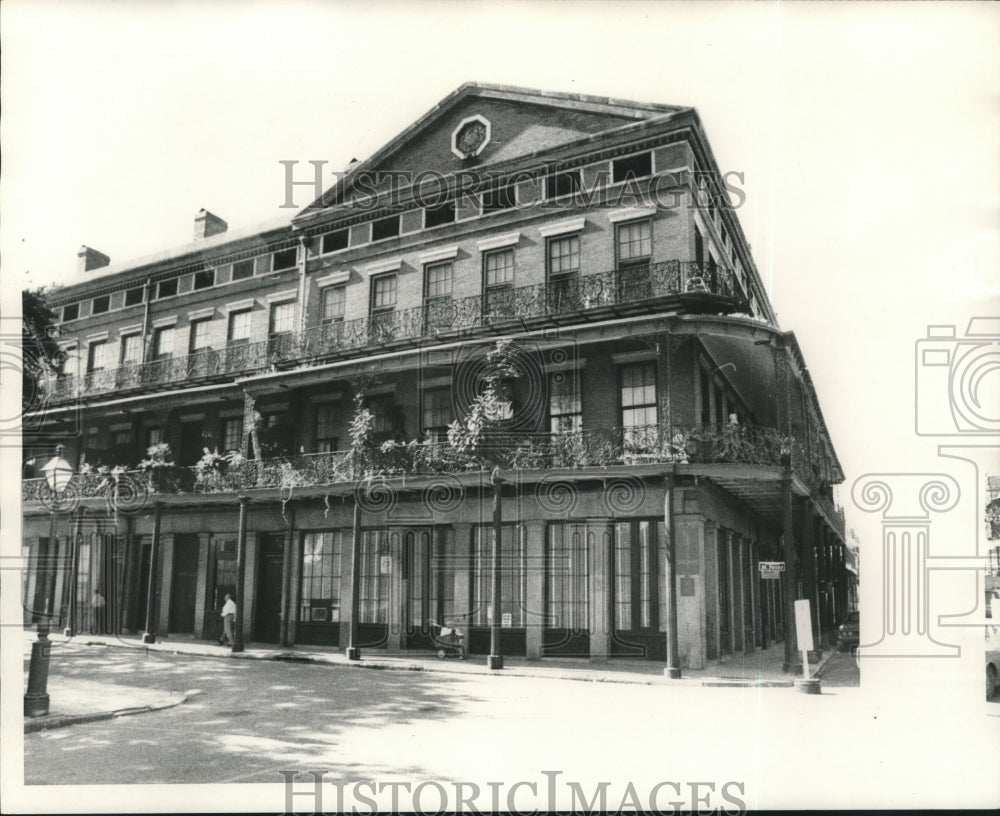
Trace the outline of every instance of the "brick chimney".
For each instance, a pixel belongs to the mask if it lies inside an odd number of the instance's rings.
[[[227,231],[228,225],[225,221],[202,207],[196,215],[194,225],[194,239],[198,240],[210,237]]]
[[[90,247],[83,245],[78,252],[78,272],[88,272],[92,270],[108,266],[110,263],[110,257]]]

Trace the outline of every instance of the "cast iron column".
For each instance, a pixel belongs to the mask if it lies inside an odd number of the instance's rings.
[[[49,696],[46,690],[50,656],[49,623],[48,618],[42,615],[37,626],[37,640],[32,643],[27,690],[24,696],[24,716],[31,717],[44,716],[49,713]]]
[[[237,554],[237,575],[236,596],[235,600],[237,609],[234,625],[233,640],[231,646],[231,652],[236,653],[244,651],[243,634],[244,610],[244,587],[246,567],[247,506],[249,501],[248,497],[242,495],[239,499],[239,512]]]
[[[360,608],[359,597],[361,546],[361,506],[356,492],[354,497],[353,520],[351,594],[348,645],[346,652],[349,660],[361,660],[361,651],[358,645],[359,635],[358,621]]]
[[[147,644],[156,643],[156,622],[155,617],[157,610],[156,600],[157,578],[157,563],[159,555],[161,520],[161,505],[157,502],[154,506],[154,526],[150,551],[150,560],[147,593],[145,628],[142,640]]]
[[[493,560],[492,615],[491,626],[491,645],[487,663],[489,669],[498,670],[503,668],[503,659],[500,642],[501,628],[501,605],[502,595],[501,572],[502,496],[502,481],[499,475],[499,469],[495,468],[492,475],[492,481],[494,489],[493,506],[493,527],[494,537]]]
[[[663,673],[671,679],[680,679],[678,624],[676,585],[676,537],[674,520],[673,495],[676,473],[676,467],[673,473],[668,473],[665,477],[666,494],[664,519],[666,530],[665,586],[667,609],[667,636],[666,651],[667,665]]]
[[[782,483],[783,523],[783,555],[785,563],[784,577],[785,583],[783,618],[784,642],[784,671],[789,672],[794,671],[797,664],[794,603],[798,594],[797,558],[794,536],[794,524],[791,479],[791,467],[786,467]]]

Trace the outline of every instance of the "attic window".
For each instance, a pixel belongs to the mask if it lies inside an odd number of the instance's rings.
[[[132,289],[126,290],[125,295],[124,305],[127,306],[135,305],[141,303],[143,299],[143,287],[138,287]]]
[[[195,273],[194,277],[193,288],[196,290],[213,287],[215,283],[215,269],[209,269]]]
[[[245,279],[252,277],[254,273],[255,259],[240,261],[233,264],[232,279],[233,281]]]
[[[438,207],[428,208],[424,208],[424,228],[430,228],[455,222],[456,214],[454,202],[448,202]]]
[[[157,286],[157,298],[160,299],[171,296],[176,295],[178,290],[178,278],[171,278],[159,282]]]
[[[372,242],[398,236],[400,233],[400,215],[396,215],[372,222]]]
[[[79,315],[79,303],[64,305],[62,312],[62,320],[64,322],[78,319]]]
[[[297,265],[297,249],[294,247],[274,253],[273,260],[273,271],[278,271],[293,268]]]
[[[612,179],[615,183],[644,177],[652,175],[652,153],[648,151],[643,153],[613,160]]]
[[[546,180],[546,198],[550,199],[565,196],[577,192],[581,189],[581,182],[580,169],[568,171],[553,173],[548,176]]]
[[[100,297],[94,298],[92,304],[92,314],[100,314],[108,311],[110,307],[110,296],[106,295]]]
[[[348,248],[349,242],[349,230],[344,229],[324,234],[322,238],[321,254],[325,254]]]
[[[508,183],[505,185],[497,185],[485,191],[483,195],[483,212],[492,212],[511,208],[516,206],[516,191],[514,183]]]

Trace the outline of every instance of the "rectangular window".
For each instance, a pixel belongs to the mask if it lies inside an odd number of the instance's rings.
[[[79,303],[75,303],[64,306],[62,312],[62,319],[64,322],[78,319],[79,315]]]
[[[273,253],[273,264],[272,271],[279,271],[294,268],[297,264],[297,249],[294,247]]]
[[[127,428],[113,431],[112,436],[112,444],[118,446],[129,445],[132,441],[132,430]]]
[[[657,567],[665,557],[665,538],[657,535],[657,529],[654,521],[637,521],[619,522],[615,527],[614,554],[614,629],[620,631],[652,629],[662,631],[659,599],[661,571]]]
[[[382,441],[393,432],[392,419],[394,411],[394,397],[390,395],[381,396],[369,397],[366,401],[368,407],[373,416],[373,429],[375,434],[380,435]]]
[[[383,275],[372,279],[371,300],[371,309],[373,313],[391,310],[395,308],[397,292],[397,275],[393,274]]]
[[[621,390],[620,391],[622,426],[624,430],[624,440],[626,447],[633,445],[644,445],[651,442],[657,435],[657,396],[655,363],[650,362],[623,366],[620,371]]]
[[[240,450],[242,446],[243,424],[243,420],[241,417],[223,418],[222,425],[222,447],[223,451],[227,451]]]
[[[292,331],[294,325],[295,305],[294,301],[272,304],[270,311],[269,324],[269,336],[286,333]]]
[[[580,269],[580,239],[579,234],[560,238],[550,239],[548,243],[548,272],[551,277],[578,273]]]
[[[317,452],[333,452],[338,450],[338,439],[334,433],[336,418],[335,403],[317,404],[315,414],[315,426],[316,448]]]
[[[424,209],[424,228],[427,229],[446,224],[453,223],[456,218],[455,202],[448,202],[440,206]]]
[[[444,297],[450,297],[452,293],[453,281],[453,262],[448,262],[429,265],[425,268],[425,300],[428,301]]]
[[[651,237],[651,222],[647,220],[618,225],[616,240],[617,259],[620,266],[639,264],[648,264],[652,254]]]
[[[194,290],[198,290],[212,287],[215,283],[215,269],[209,269],[196,272],[194,276],[193,287]]]
[[[362,536],[360,557],[359,584],[358,590],[359,622],[383,624],[388,623],[388,606],[393,560],[390,547],[390,535],[395,539],[396,552],[399,552],[399,531],[365,531]]]
[[[652,172],[652,153],[647,152],[614,160],[612,164],[612,179],[614,183],[650,176]]]
[[[503,628],[525,626],[526,589],[526,572],[524,568],[524,527],[504,524],[501,529],[501,592],[500,623]],[[471,626],[491,626],[493,619],[493,556],[494,534],[492,526],[483,525],[474,528],[471,597]]]
[[[132,334],[121,337],[121,365],[131,365],[140,363],[142,359],[142,336],[138,334]]]
[[[326,325],[344,321],[346,297],[346,286],[337,286],[324,289],[322,295],[322,323]]]
[[[576,631],[589,630],[589,580],[587,527],[583,524],[551,523],[548,527],[546,560],[546,586],[545,599],[547,616],[546,627]]]
[[[139,304],[143,302],[143,287],[137,287],[125,291],[124,306],[130,306]]]
[[[551,433],[556,434],[582,433],[582,405],[579,373],[573,370],[550,373],[549,382]]]
[[[372,222],[372,242],[399,236],[400,232],[400,215],[394,215],[389,217]]]
[[[163,442],[163,432],[162,428],[156,427],[146,428],[146,445],[147,449],[152,446]]]
[[[167,297],[176,295],[178,290],[178,278],[173,278],[161,281],[157,285],[157,299],[161,299]]]
[[[249,259],[234,263],[232,269],[232,280],[235,281],[250,278],[254,275],[255,269],[255,259]]]
[[[505,249],[484,253],[484,268],[485,286],[489,289],[495,287],[504,287],[512,285],[514,281],[514,249]]]
[[[546,179],[546,199],[552,199],[578,192],[581,188],[581,174],[579,169],[569,171],[552,173]]]
[[[173,326],[162,326],[154,329],[153,338],[153,359],[158,360],[168,358],[172,356],[174,352],[174,334],[175,330]]]
[[[305,623],[321,622],[326,623],[338,623],[340,619],[340,595],[341,557],[345,543],[345,534],[340,530],[329,532],[312,532],[303,534],[303,548],[301,594],[299,621]]]
[[[322,235],[321,250],[321,254],[326,254],[348,248],[349,242],[349,230],[343,229],[328,233]]]
[[[191,325],[190,338],[190,353],[209,348],[209,333],[210,319],[202,319],[194,321]]]
[[[90,343],[88,350],[88,372],[93,372],[103,370],[106,364],[107,341],[98,341]]]
[[[92,302],[92,314],[99,314],[107,312],[110,307],[110,296],[108,295],[94,298]]]
[[[447,440],[447,430],[452,421],[452,393],[450,388],[442,388],[438,389],[428,389],[423,392],[422,407],[422,420],[423,432],[427,441],[438,442],[443,442]]]
[[[228,342],[230,345],[248,343],[251,335],[251,312],[247,310],[230,313],[229,317],[228,336]]]

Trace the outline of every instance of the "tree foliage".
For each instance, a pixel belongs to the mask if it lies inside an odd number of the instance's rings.
[[[59,333],[56,315],[47,305],[44,295],[44,289],[24,290],[22,296],[22,411],[27,412],[38,407],[40,394],[44,380],[59,373],[64,357],[56,339]]]

